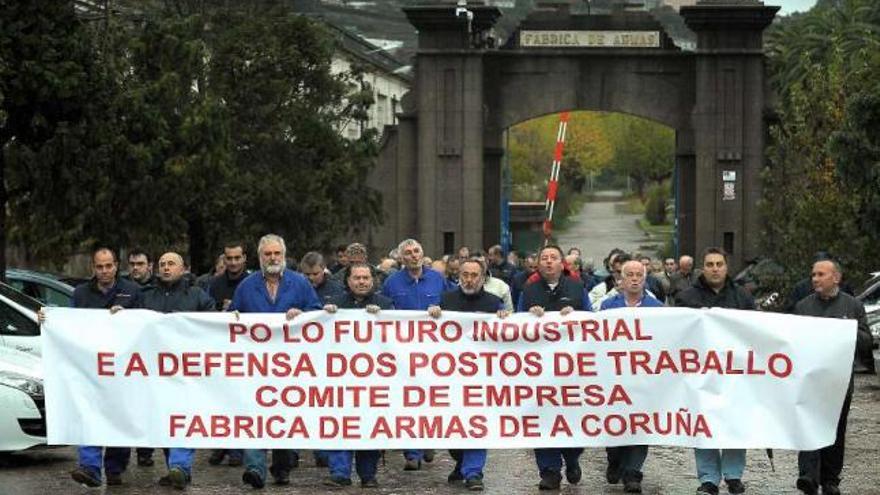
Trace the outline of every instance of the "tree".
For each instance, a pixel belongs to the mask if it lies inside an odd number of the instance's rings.
[[[0,198],[5,206],[8,191],[9,229],[0,229],[0,245],[8,232],[35,259],[56,263],[81,246],[99,243],[121,247],[137,244],[153,251],[172,249],[188,251],[195,269],[208,267],[227,237],[253,239],[272,230],[288,238],[291,251],[324,248],[336,237],[379,221],[379,195],[364,184],[378,152],[376,131],[366,131],[358,141],[345,141],[338,132],[344,122],[362,119],[371,101],[369,86],[356,74],[334,75],[329,68],[336,41],[317,24],[272,1],[242,4],[210,1],[144,2],[136,23],[114,17],[113,10],[88,28],[80,24],[68,2],[1,2],[4,10],[0,43],[0,144],[3,152],[0,173],[5,180]]]
[[[762,237],[764,251],[785,265],[789,284],[804,277],[816,250],[825,250],[842,257],[845,265],[858,271],[862,270],[860,253],[864,252],[866,240],[857,226],[858,199],[841,184],[834,159],[826,145],[831,132],[842,124],[846,95],[843,84],[844,72],[839,63],[827,69],[813,65],[805,82],[793,85],[780,111],[780,123],[771,128],[772,145],[768,149],[769,166],[764,171],[764,199],[759,203],[765,226]]]
[[[836,158],[837,168],[843,185],[859,199],[858,210],[858,225],[863,233],[873,239],[880,239],[880,86],[876,83],[852,97],[847,105],[841,130],[831,135],[830,142],[830,153]]]
[[[876,218],[879,211],[876,175],[876,112],[874,102],[878,96],[877,77],[880,73],[880,59],[876,48],[880,40],[880,4],[863,0],[835,0],[820,3],[808,13],[786,19],[771,30],[769,68],[774,86],[779,96],[779,123],[771,127],[771,143],[767,155],[769,164],[764,173],[764,197],[760,204],[765,226],[761,241],[765,252],[786,265],[788,283],[803,278],[816,250],[826,250],[840,257],[852,280],[859,280],[870,267],[874,246],[879,239]]]
[[[876,52],[880,43],[880,4],[873,0],[836,0],[819,3],[807,13],[783,18],[768,29],[767,50],[771,80],[782,96],[798,82],[803,83],[812,64],[828,65],[836,58],[841,58],[844,67],[856,67],[859,59],[867,53]]]
[[[39,256],[57,262],[70,251],[58,247],[74,245],[79,240],[83,213],[91,199],[88,186],[96,177],[89,171],[88,150],[95,137],[90,124],[101,120],[102,105],[106,102],[102,74],[94,59],[90,36],[77,19],[71,2],[0,0],[0,125],[0,209],[0,278],[5,274],[7,241],[11,238],[21,240],[30,258]]]
[[[617,173],[631,178],[640,199],[645,203],[647,188],[652,183],[660,183],[672,176],[674,165],[675,140],[674,131],[670,128],[645,119],[621,114],[609,115],[608,131],[614,150],[612,166]]]
[[[216,95],[223,100],[230,115],[232,150],[235,162],[234,185],[236,208],[227,219],[230,230],[251,238],[273,231],[285,237],[291,251],[329,247],[335,237],[348,231],[350,227],[379,222],[379,194],[365,186],[365,178],[378,152],[375,132],[367,132],[357,141],[343,140],[338,131],[351,114],[357,115],[368,102],[346,104],[345,97],[356,81],[349,76],[336,76],[329,69],[335,41],[314,22],[282,8],[275,8],[250,15],[233,9],[217,13],[212,20],[210,85]]]

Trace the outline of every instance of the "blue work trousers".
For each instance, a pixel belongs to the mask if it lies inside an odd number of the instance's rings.
[[[79,446],[78,449],[79,466],[88,470],[98,479],[102,479],[102,466],[107,473],[114,474],[121,474],[126,470],[130,457],[131,449],[127,447],[122,448],[118,447],[107,447],[105,452],[105,447],[93,446]]]
[[[449,450],[450,455],[456,462],[456,467],[464,480],[483,477],[483,469],[486,463],[487,457],[487,450],[483,449],[467,449],[465,450]]]
[[[746,461],[746,449],[695,449],[695,455],[698,478],[701,483],[710,482],[718,486],[722,478],[726,480],[735,479],[742,479]]]
[[[579,458],[583,451],[583,448],[543,448],[534,450],[537,466],[540,473],[547,471],[552,471],[558,473],[561,471],[563,464],[563,459],[566,466],[572,466],[577,464]]]
[[[403,453],[405,460],[413,460],[422,461],[424,457],[424,450],[404,450]]]
[[[366,481],[375,479],[378,467],[378,462],[381,454],[379,450],[361,450],[357,451],[345,450],[334,450],[330,451],[323,451],[327,456],[329,467],[331,477],[348,479],[351,477],[352,461],[354,458],[355,468],[361,481]]]
[[[647,457],[648,451],[648,445],[635,445],[631,446],[610,447],[606,448],[609,470],[617,473],[617,477],[625,482],[632,481],[641,482],[643,477],[642,467]]]
[[[272,449],[272,464],[268,471],[272,473],[273,477],[277,478],[281,475],[288,475],[294,463],[294,459],[299,457],[297,451],[286,449]],[[264,449],[246,449],[244,452],[244,462],[246,470],[253,470],[259,473],[264,482],[267,478],[267,451]]]
[[[171,448],[166,450],[166,464],[169,469],[177,467],[184,471],[186,473],[187,477],[191,479],[192,473],[192,467],[195,453],[195,449],[185,448]]]

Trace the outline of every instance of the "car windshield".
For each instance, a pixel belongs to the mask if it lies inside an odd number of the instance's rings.
[[[880,302],[880,281],[877,281],[874,286],[868,288],[858,296],[862,303],[867,306],[879,304],[877,303]]]
[[[37,300],[24,294],[4,283],[0,283],[0,294],[8,298],[18,304],[35,312],[39,310],[43,305]]]
[[[859,290],[857,294],[860,295],[864,293],[879,283],[880,283],[880,275],[875,275],[866,281]]]

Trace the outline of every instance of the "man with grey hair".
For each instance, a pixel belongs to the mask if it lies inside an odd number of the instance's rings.
[[[873,366],[872,351],[872,339],[867,322],[865,309],[862,302],[840,290],[842,272],[839,264],[831,258],[814,262],[811,275],[813,293],[797,303],[793,312],[798,315],[856,320],[857,324],[856,357],[862,360],[869,368]],[[796,482],[797,488],[806,495],[817,495],[820,486],[822,495],[837,495],[841,493],[839,487],[844,458],[847,420],[854,388],[852,374],[838,421],[834,443],[819,450],[799,452],[798,459],[799,476]]]
[[[481,313],[494,313],[503,318],[509,314],[500,298],[484,290],[484,283],[488,275],[488,267],[484,259],[473,256],[461,263],[459,272],[460,282],[458,290],[445,291],[442,295],[440,304],[429,307],[428,312],[431,317],[440,318],[442,310]],[[475,491],[484,489],[483,478],[483,469],[486,463],[487,453],[486,449],[467,449],[465,450],[450,450],[450,454],[456,462],[452,472],[448,475],[447,480],[451,483],[463,481],[467,489]]]
[[[504,281],[494,276],[491,270],[491,262],[485,257],[481,251],[475,251],[472,255],[470,259],[476,259],[487,269],[483,282],[483,290],[498,297],[503,301],[504,307],[507,311],[512,312],[514,308],[510,286]]]
[[[697,280],[699,275],[694,269],[694,258],[688,255],[682,255],[679,260],[679,269],[670,276],[670,290],[667,295],[671,300],[675,300],[679,293],[691,287]]]
[[[664,307],[663,303],[646,290],[647,268],[640,260],[628,260],[621,265],[621,279],[618,292],[601,303],[601,310],[620,308],[651,307]],[[641,482],[643,477],[642,468],[648,453],[648,445],[629,445],[605,448],[608,462],[606,470],[606,479],[611,485],[623,481],[625,493],[642,493]]]
[[[388,277],[383,284],[382,295],[392,299],[395,309],[402,310],[427,310],[429,306],[434,306],[440,303],[442,293],[455,288],[444,276],[433,270],[425,268],[423,264],[424,253],[421,244],[414,239],[406,239],[399,244],[398,251],[402,261],[403,268]],[[404,470],[413,471],[421,469],[422,460],[430,461],[434,459],[430,452],[428,456],[421,450],[404,450],[405,461]]]
[[[346,267],[358,263],[367,263],[368,259],[368,252],[366,246],[357,242],[349,244],[346,248],[344,253],[344,257],[346,261]],[[345,266],[343,269],[333,274],[332,278],[338,282],[343,287],[345,283]]]
[[[272,234],[267,234],[260,239],[258,246],[260,270],[247,276],[236,288],[229,311],[260,313],[285,313],[287,319],[293,319],[304,311],[321,309],[322,305],[316,293],[305,277],[285,267],[286,247],[282,237]],[[255,488],[263,488],[267,477],[266,460],[266,450],[246,450],[244,460],[246,468],[241,480]],[[276,449],[273,453],[272,465],[269,469],[277,484],[289,484],[289,470],[299,461],[296,451]]]

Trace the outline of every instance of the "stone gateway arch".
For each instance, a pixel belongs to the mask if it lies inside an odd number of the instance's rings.
[[[496,48],[491,31],[501,12],[491,6],[420,5],[403,9],[418,33],[414,88],[403,100],[398,125],[386,132],[379,164],[369,181],[384,194],[385,224],[370,233],[369,243],[378,247],[392,246],[407,236],[421,240],[428,253],[440,254],[460,245],[484,247],[498,242],[500,235],[501,168],[504,130],[520,122],[553,112],[581,110],[620,112],[647,118],[676,130],[676,184],[679,200],[676,212],[681,253],[695,253],[712,244],[730,251],[734,267],[756,255],[758,226],[756,203],[761,196],[760,174],[764,159],[766,96],[763,33],[779,9],[754,0],[703,0],[680,11],[688,27],[698,35],[695,51],[681,51],[647,13],[622,11],[607,16],[570,14],[565,4],[540,5],[520,23],[517,32],[502,46]]]

